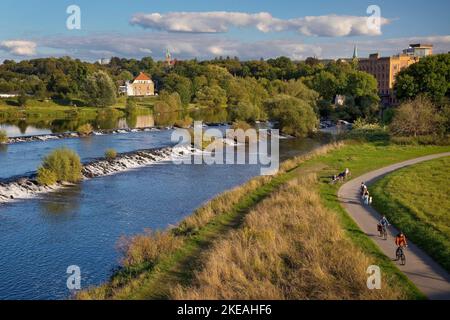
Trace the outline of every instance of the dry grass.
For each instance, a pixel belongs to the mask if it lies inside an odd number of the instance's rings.
[[[119,248],[122,253],[122,269],[114,275],[110,281],[106,284],[83,291],[77,295],[77,299],[112,299],[133,296],[141,285],[144,278],[149,277],[155,272],[159,274],[167,272],[170,264],[186,254],[182,253],[184,247],[190,247],[188,240],[199,235],[211,222],[218,218],[224,217],[237,209],[245,211],[248,204],[242,200],[250,195],[257,196],[261,189],[270,184],[274,178],[279,178],[313,157],[319,156],[342,147],[344,143],[337,143],[321,147],[307,155],[297,157],[283,163],[277,176],[273,177],[255,177],[243,185],[235,188],[222,194],[205,204],[191,215],[182,221],[179,225],[164,232],[155,232],[148,231],[144,234],[131,237],[123,237],[119,242]],[[190,248],[185,251],[190,252]]]
[[[324,208],[317,193],[309,187],[316,183],[316,176],[310,175],[302,179],[294,179],[277,192],[262,202],[246,216],[243,227],[232,232],[224,239],[217,242],[211,250],[205,253],[205,267],[195,275],[194,285],[187,287],[177,286],[172,292],[173,298],[178,299],[397,299],[402,297],[400,291],[385,285],[381,290],[368,290],[366,284],[367,278],[366,269],[372,262],[346,238],[336,215]]]
[[[172,233],[162,232],[153,232],[150,230],[146,230],[145,234],[138,235],[131,237],[123,237],[119,240],[118,247],[119,250],[122,254],[122,259],[121,263],[125,268],[144,263],[156,264],[165,254],[172,252],[180,247],[182,243],[181,239],[175,237]]]

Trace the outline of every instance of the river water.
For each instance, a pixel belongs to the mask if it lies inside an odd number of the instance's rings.
[[[75,265],[81,268],[83,288],[105,282],[119,262],[120,255],[115,247],[121,235],[131,235],[143,232],[145,228],[163,229],[180,221],[205,202],[224,191],[241,184],[260,173],[260,168],[256,165],[175,165],[171,161],[113,175],[87,180],[78,185],[60,190],[35,199],[15,202],[0,206],[0,299],[64,299],[70,297],[71,293],[66,286],[68,266]],[[41,158],[52,149],[65,145],[77,150],[84,161],[101,156],[106,148],[112,147],[120,152],[170,146],[170,129],[158,132],[149,132],[96,136],[85,139],[70,139],[9,145],[0,155],[0,179],[34,171]],[[323,143],[317,140],[280,140],[280,159],[308,152]]]

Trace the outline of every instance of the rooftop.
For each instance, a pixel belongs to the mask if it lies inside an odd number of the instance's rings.
[[[150,76],[142,72],[140,72],[140,74],[133,80],[137,81],[135,80],[146,81],[151,80]]]

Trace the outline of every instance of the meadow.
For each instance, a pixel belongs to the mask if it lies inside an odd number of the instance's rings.
[[[405,232],[408,238],[421,247],[446,269],[450,272],[450,184],[450,157],[447,157],[429,161],[399,170],[377,181],[371,188],[374,199],[374,207],[380,212],[387,216],[390,222]]]

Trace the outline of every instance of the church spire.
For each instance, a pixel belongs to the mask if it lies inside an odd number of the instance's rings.
[[[354,46],[353,59],[358,59],[358,50],[356,45]]]

